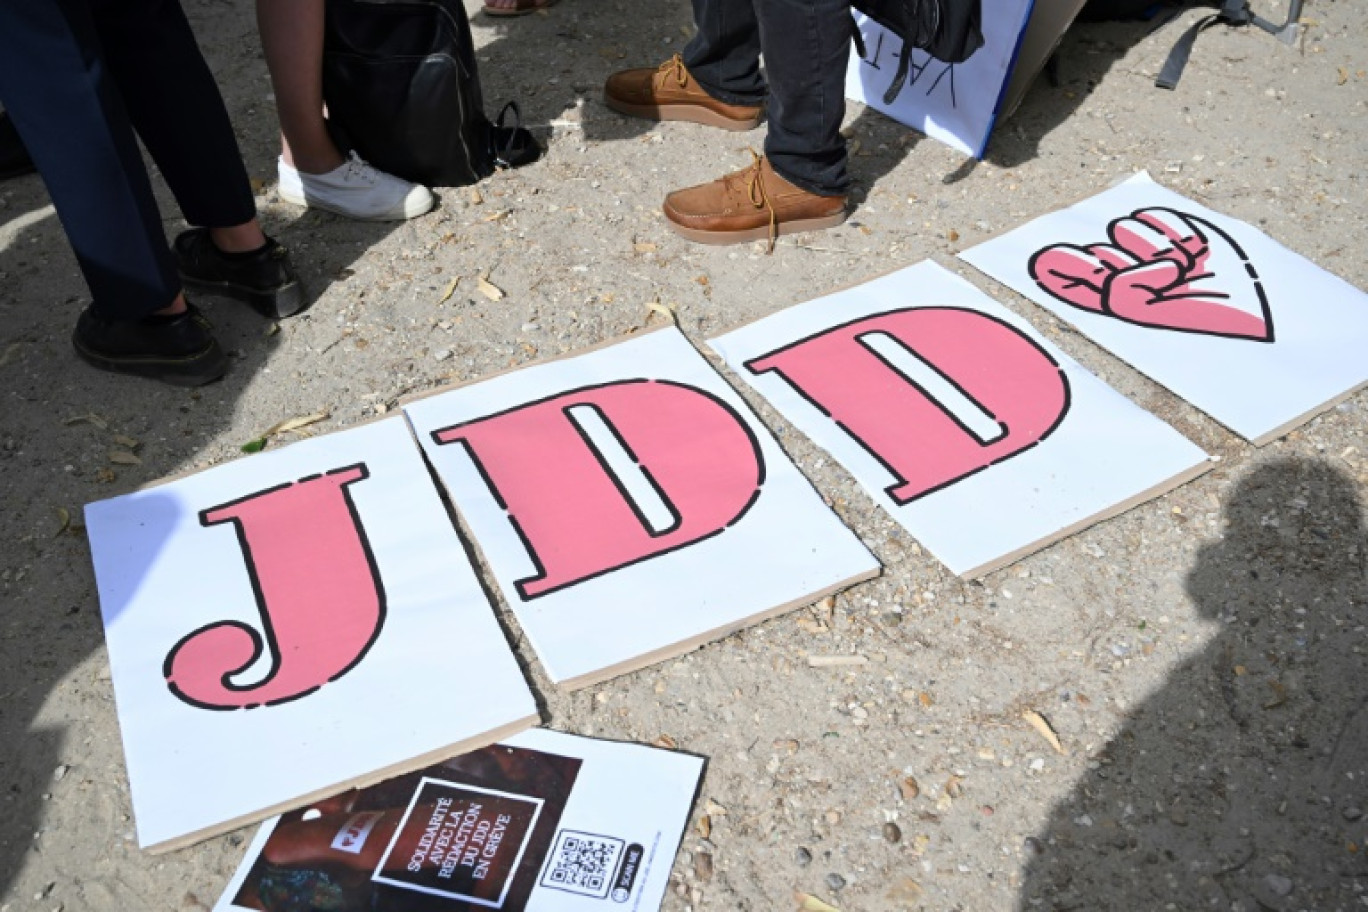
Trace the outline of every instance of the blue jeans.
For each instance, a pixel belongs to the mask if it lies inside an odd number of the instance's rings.
[[[763,150],[775,171],[798,187],[825,196],[845,195],[849,191],[846,145],[839,131],[845,110],[844,83],[853,25],[849,0],[692,0],[698,33],[681,54],[685,64],[700,86],[717,99],[730,104],[765,104],[769,126]],[[765,74],[760,71],[761,53],[765,61]]]

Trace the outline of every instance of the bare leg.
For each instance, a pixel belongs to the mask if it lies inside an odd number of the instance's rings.
[[[530,13],[553,6],[558,0],[535,0],[535,3],[529,3],[524,0],[520,9],[519,0],[485,0],[484,5],[486,11],[499,11],[504,15],[520,15]]]
[[[324,0],[256,0],[256,12],[262,44],[275,93],[278,116],[282,133],[282,155],[286,163],[307,174],[323,174],[340,166],[345,160],[326,130],[322,92],[322,70],[324,35]]]

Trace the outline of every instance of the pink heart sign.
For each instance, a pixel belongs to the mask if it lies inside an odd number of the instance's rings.
[[[1201,217],[1158,206],[1139,210],[1108,224],[1109,242],[1090,245],[1054,244],[1035,252],[1029,264],[1030,275],[1045,292],[1073,306],[1146,327],[1271,343],[1275,340],[1271,312],[1259,274],[1238,244],[1220,228]]]

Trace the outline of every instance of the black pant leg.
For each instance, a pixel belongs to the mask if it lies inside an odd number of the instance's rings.
[[[846,144],[839,132],[845,110],[844,84],[853,26],[849,0],[754,0],[770,93],[767,105],[768,130],[764,152],[777,172],[792,183],[817,194],[833,196],[846,194],[849,189]]]
[[[197,44],[178,0],[92,0],[95,23],[112,79],[121,92],[134,127],[172,191],[186,220],[198,226],[223,227],[245,223],[256,216],[255,202],[233,129],[219,90]]]
[[[151,187],[121,96],[109,78],[86,0],[0,0],[0,95],[40,171],[91,292],[98,311],[113,319],[137,319],[171,304],[181,287]]]
[[[763,103],[766,91],[765,81],[760,69],[760,32],[753,0],[692,0],[697,33],[681,53],[684,63],[699,84],[712,96],[728,104],[754,105]]]

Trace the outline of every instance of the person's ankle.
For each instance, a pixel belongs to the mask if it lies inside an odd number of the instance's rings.
[[[153,312],[148,316],[159,317],[166,317],[168,318],[178,316],[186,312],[188,308],[187,302],[184,293],[180,292],[176,297],[171,304],[164,308]]]
[[[225,254],[247,254],[261,250],[266,246],[267,240],[258,223],[254,220],[243,225],[209,228],[210,239],[216,249]]]
[[[299,173],[314,176],[326,174],[342,166],[347,159],[335,148],[330,151],[319,152],[312,154],[301,154],[297,152],[290,154],[282,154],[282,159],[285,164],[293,168]]]

